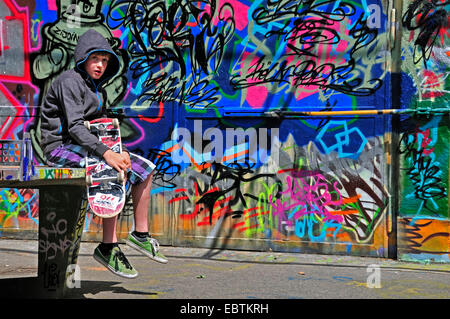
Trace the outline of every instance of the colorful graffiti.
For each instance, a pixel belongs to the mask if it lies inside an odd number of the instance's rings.
[[[401,92],[393,92],[398,77],[392,74],[391,32],[392,3],[384,0],[333,1],[327,0],[278,1],[262,0],[139,1],[121,0],[0,0],[0,105],[0,139],[21,139],[24,132],[30,132],[35,152],[35,165],[44,161],[40,147],[39,106],[51,82],[63,71],[73,66],[73,51],[79,36],[89,29],[96,29],[108,39],[123,65],[118,75],[106,84],[110,113],[122,119],[123,137],[128,149],[152,160],[156,165],[150,210],[153,231],[166,243],[219,247],[248,248],[387,256],[396,235],[400,257],[419,259],[422,252],[436,260],[449,262],[448,153],[448,113],[432,114],[433,109],[448,108],[450,46],[448,34],[450,4],[442,0],[404,0],[404,8],[398,8],[401,33]],[[25,201],[16,190],[2,190],[0,194],[9,204],[0,208],[0,229],[7,229],[20,215],[31,220],[38,204],[38,195]],[[395,121],[389,116],[359,116],[351,111],[394,108],[427,110],[422,113],[402,116],[399,127],[391,127]],[[99,238],[102,221],[88,212],[85,225],[85,238]],[[130,208],[120,215],[120,231],[124,235],[134,226]],[[345,116],[303,117],[298,111],[347,111]],[[398,159],[400,189],[393,189],[390,177]],[[275,110],[289,115],[276,118],[266,115]],[[392,200],[399,201],[398,211],[393,211]],[[398,145],[392,143],[394,134],[398,134]],[[400,107],[391,101],[400,98]]]
[[[400,199],[398,248],[400,258],[411,260],[449,262],[450,236],[448,189],[449,181],[449,150],[448,146],[449,136],[449,128],[448,113],[434,116],[409,118],[405,125],[399,148],[401,162],[400,166],[403,190]],[[450,3],[446,1],[421,1],[415,0],[404,4],[402,49],[404,78],[403,83],[406,107],[424,108],[431,110],[449,106],[449,92],[450,82],[448,78],[450,67],[449,17]]]

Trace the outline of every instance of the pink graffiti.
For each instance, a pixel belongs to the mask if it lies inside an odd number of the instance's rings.
[[[423,95],[422,93],[423,98],[435,98],[443,96],[447,92],[445,89],[445,81],[448,75],[441,74],[437,75],[432,71],[428,70],[424,70],[423,74],[423,78],[422,85]]]
[[[260,86],[249,86],[247,89],[247,93],[246,100],[249,105],[253,108],[261,108],[264,104],[268,95],[268,90],[266,87]],[[250,65],[256,65],[258,61],[258,57],[255,56],[251,62],[250,61]],[[248,52],[244,52],[242,56],[243,56],[243,60],[241,61],[246,61],[247,58],[249,54]],[[257,82],[258,81],[251,78],[250,78],[246,80],[249,84],[253,82]]]
[[[431,130],[427,129],[424,131],[419,132],[416,134],[416,138],[418,141],[419,135],[419,134],[423,135],[423,139],[421,145],[422,153],[427,156],[434,152],[434,147],[427,149],[427,148],[432,141],[430,137],[429,139],[430,131]]]
[[[288,40],[289,44],[293,47],[301,48],[310,51],[316,55],[314,56],[308,57],[308,60],[312,60],[318,65],[327,65],[325,64],[338,65],[346,61],[343,59],[339,58],[340,54],[346,52],[349,45],[347,41],[341,39],[338,40],[332,32],[323,29],[319,38],[321,43],[314,44],[314,48],[311,48],[311,44],[306,45],[298,42],[303,34],[316,28],[316,24],[320,25],[321,18],[309,17],[304,21],[307,23],[305,28],[301,28],[294,33],[292,38]],[[301,100],[311,95],[318,93],[319,89],[316,85],[309,86],[307,85],[298,88],[295,94],[297,100]],[[339,34],[343,32],[341,25],[338,21],[330,22],[327,26],[328,29],[334,29]],[[286,52],[288,56],[287,60],[290,64],[296,57],[295,52],[287,47]],[[323,71],[324,74],[329,74],[329,70],[325,68]],[[299,60],[297,64],[301,63],[304,60]],[[338,42],[337,44],[333,42]]]
[[[48,9],[51,10],[57,11],[57,5],[56,0],[47,0]]]
[[[248,25],[248,20],[247,16],[249,7],[237,0],[219,0],[218,2],[217,9],[219,12],[215,19],[213,20],[213,24],[217,26],[219,19],[225,19],[232,18],[234,19],[236,28],[241,31],[245,29]],[[224,4],[231,5],[233,9],[232,16],[230,11],[224,10]],[[209,5],[206,5],[203,9],[206,14],[211,14]]]
[[[5,118],[0,128],[1,135],[0,138],[5,139],[15,139],[15,134],[19,131],[23,130],[25,107],[13,94],[14,89],[19,83],[28,93],[22,96],[30,97],[28,103],[32,104],[32,97],[38,88],[31,84],[30,65],[29,55],[33,50],[30,45],[29,28],[29,16],[28,7],[19,7],[13,0],[3,0],[8,10],[5,14],[4,23],[14,25],[21,24],[21,28],[16,28],[16,30],[23,30],[22,36],[23,42],[14,43],[10,43],[6,40],[2,45],[7,49],[13,48],[20,49],[23,53],[23,64],[19,66],[14,74],[4,74],[0,75],[0,94],[8,101],[10,106],[15,109],[15,115]]]
[[[324,221],[331,220],[338,222],[343,222],[343,217],[336,212],[332,207],[339,207],[344,203],[337,186],[337,181],[331,184],[321,173],[316,173],[312,176],[310,176],[309,181],[299,177],[295,178],[288,175],[286,178],[287,190],[281,192],[284,197],[275,200],[271,199],[269,201],[273,208],[273,215],[277,214],[281,215],[287,213],[293,213],[293,218],[296,219],[308,214],[318,214],[324,217]]]
[[[131,147],[138,144],[143,140],[144,140],[145,136],[145,132],[143,128],[133,119],[130,118],[129,120],[135,125],[135,129],[136,128],[139,130],[140,134],[139,138],[136,140],[132,142],[124,143],[127,147]]]

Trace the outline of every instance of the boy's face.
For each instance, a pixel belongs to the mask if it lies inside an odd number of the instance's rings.
[[[88,74],[95,80],[96,80],[100,79],[103,75],[107,67],[110,57],[110,55],[106,53],[99,53],[93,52],[95,53],[90,54],[87,60],[84,65],[85,65],[85,69]]]

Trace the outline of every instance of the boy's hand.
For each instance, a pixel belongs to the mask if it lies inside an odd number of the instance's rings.
[[[103,155],[103,157],[108,165],[109,165],[118,171],[124,171],[126,174],[127,168],[131,168],[131,164],[129,156],[129,154],[125,152],[120,154],[115,152],[111,150],[107,150]]]
[[[128,152],[122,152],[121,154],[124,158],[127,165],[127,168],[131,170],[131,162],[130,157]]]

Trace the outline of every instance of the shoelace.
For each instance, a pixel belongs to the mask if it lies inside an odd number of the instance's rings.
[[[113,259],[115,262],[117,267],[118,260],[119,261],[120,261],[124,264],[127,269],[132,269],[132,267],[128,260],[127,259],[122,251],[116,251],[114,254]]]
[[[155,255],[158,251],[159,253],[159,243],[156,239],[149,237],[151,238],[148,238],[149,241],[152,245],[154,249],[154,253]]]

